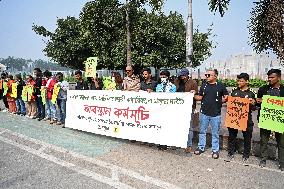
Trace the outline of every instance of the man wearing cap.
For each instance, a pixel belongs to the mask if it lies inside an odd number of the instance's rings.
[[[184,68],[180,70],[178,74],[178,78],[175,80],[174,84],[176,85],[177,91],[178,92],[191,92],[195,94],[198,92],[198,86],[196,82],[190,78],[189,77],[189,73],[188,69]],[[193,117],[196,107],[196,103],[195,98],[193,101],[191,119],[190,126],[188,136],[187,148],[185,150],[186,153],[190,153],[192,148],[193,129]]]

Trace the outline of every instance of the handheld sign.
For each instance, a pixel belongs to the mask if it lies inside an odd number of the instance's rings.
[[[97,61],[97,57],[89,57],[85,62],[85,77],[96,77],[96,73]]]
[[[11,97],[16,98],[17,98],[17,83],[12,83],[12,90]]]
[[[284,97],[280,97],[265,95],[264,97],[263,95],[262,101],[260,114],[259,121],[259,127],[265,129],[273,131],[280,133],[284,133]]]
[[[3,88],[4,92],[3,90],[3,96],[5,96],[6,95],[8,91],[8,87],[7,82],[4,81],[3,84]]]
[[[43,105],[47,104],[46,103],[46,95],[47,97],[46,87],[42,86],[41,87],[40,92],[41,90],[41,96]]]
[[[22,100],[26,102],[28,101],[28,94],[27,96],[28,93],[28,89],[27,91],[28,87],[27,86],[23,86],[22,95]]]
[[[54,105],[56,103],[57,97],[59,93],[60,89],[60,85],[59,84],[55,84],[54,87],[51,101]]]
[[[248,116],[249,112],[249,106],[250,102],[249,99],[245,98],[235,97],[229,96],[228,99],[227,106],[227,110],[225,122],[225,126],[230,128],[246,131],[247,127]]]
[[[30,85],[27,85],[27,97],[29,99],[27,99],[29,103],[32,99],[32,98],[34,90],[34,86]]]

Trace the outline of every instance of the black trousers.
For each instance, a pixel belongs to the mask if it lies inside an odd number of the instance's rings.
[[[5,108],[9,109],[9,107],[6,95],[3,96],[3,100],[5,107]]]
[[[253,129],[253,123],[248,123],[248,126],[246,131],[242,131],[244,139],[244,146],[243,157],[244,157],[248,158],[250,154],[251,148],[251,141]],[[236,142],[238,131],[237,129],[229,128],[228,129],[229,133],[228,144],[228,153],[229,155],[233,155],[236,151]]]
[[[267,160],[268,156],[268,149],[267,145],[270,137],[271,131],[269,130],[264,129],[260,129],[260,145],[261,159],[263,160]],[[279,133],[275,132],[276,142],[277,140],[278,155],[279,163],[281,167],[284,167],[284,135],[283,133]]]

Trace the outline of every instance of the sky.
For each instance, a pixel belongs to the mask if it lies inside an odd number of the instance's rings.
[[[57,18],[65,18],[68,16],[74,16],[78,18],[81,9],[88,0],[0,0],[0,58],[6,58],[9,56],[34,60],[37,59],[49,60],[42,51],[45,47],[44,38],[36,34],[32,29],[32,24],[41,25],[52,31],[56,28],[56,22]],[[217,47],[212,51],[212,55],[207,61],[221,60],[228,58],[232,55],[243,53],[252,53],[252,48],[248,45],[249,39],[249,32],[247,28],[251,10],[253,6],[253,0],[231,0],[229,8],[226,12],[223,18],[218,13],[214,14],[208,10],[208,0],[193,0],[193,16],[194,28],[198,27],[201,32],[205,32],[213,22],[212,31],[216,36],[212,39]],[[166,14],[170,11],[176,11],[182,14],[184,19],[187,20],[187,0],[166,0],[163,9]]]

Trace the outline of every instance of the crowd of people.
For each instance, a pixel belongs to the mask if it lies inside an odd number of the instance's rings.
[[[191,124],[189,128],[187,148],[185,150],[186,153],[192,153],[199,155],[205,152],[206,142],[206,135],[208,126],[211,125],[212,139],[212,158],[219,159],[219,133],[221,125],[221,112],[222,104],[227,102],[228,96],[247,98],[250,100],[250,106],[246,132],[243,130],[244,144],[243,161],[247,163],[251,150],[251,143],[253,128],[254,124],[252,120],[252,111],[261,109],[262,97],[265,95],[284,97],[284,87],[281,83],[281,70],[277,69],[272,69],[267,72],[268,84],[260,88],[256,96],[249,87],[249,75],[246,73],[240,73],[237,78],[238,87],[229,93],[224,85],[218,81],[218,70],[208,70],[205,75],[206,81],[201,86],[198,91],[198,83],[189,77],[189,71],[185,68],[180,70],[177,78],[173,80],[169,71],[165,70],[161,71],[159,75],[159,79],[156,81],[152,78],[151,69],[147,68],[143,69],[140,75],[134,74],[134,70],[132,66],[127,66],[125,70],[126,75],[123,79],[119,72],[112,72],[112,77],[113,87],[108,87],[104,86],[103,81],[96,77],[85,80],[80,70],[75,72],[76,85],[75,90],[99,90],[106,89],[130,91],[164,92],[189,92],[194,93]],[[20,74],[13,76],[2,72],[1,79],[7,83],[8,89],[7,93],[3,95],[3,86],[0,94],[6,108],[10,113],[30,117],[28,118],[47,121],[51,124],[64,125],[66,114],[66,109],[67,91],[69,86],[68,82],[64,80],[63,74],[59,72],[54,77],[49,70],[42,72],[39,68],[35,68],[33,73],[34,77],[30,75],[23,79]],[[260,128],[260,145],[261,157],[260,166],[265,167],[268,156],[268,149],[267,147],[271,131]],[[193,126],[193,118],[196,107],[196,101],[201,101],[199,121],[199,140],[197,149],[192,150]],[[236,151],[236,141],[238,130],[236,129],[228,128],[229,133],[228,146],[228,161],[232,160]],[[284,134],[275,132],[278,150],[279,169],[284,172]],[[28,85],[33,86],[33,96],[25,103],[21,97],[23,86]],[[52,100],[52,96],[55,85],[59,85],[60,89],[55,104]],[[11,97],[12,89],[12,83],[17,83],[17,98]],[[42,97],[42,86],[46,91],[46,96]],[[166,150],[167,146],[160,145],[159,149]],[[44,105],[42,98],[46,98]]]

